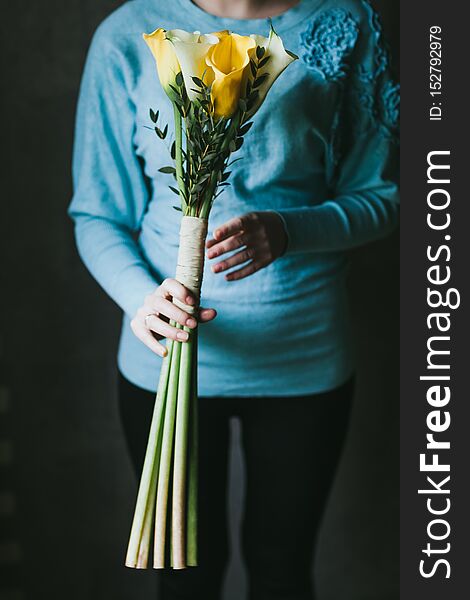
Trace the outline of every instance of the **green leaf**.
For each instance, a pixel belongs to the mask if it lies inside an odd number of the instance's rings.
[[[192,76],[191,78],[196,85],[200,88],[202,88],[202,89],[206,87],[203,81],[199,78],[195,76]],[[199,91],[201,90],[196,90]]]
[[[255,63],[251,58],[250,61],[250,66],[251,72],[254,78],[256,76],[257,72],[257,67]]]
[[[240,110],[243,110],[241,111],[246,112],[247,108],[247,104],[245,100],[241,98],[238,103]]]
[[[150,107],[150,118],[154,124],[155,123],[158,121],[159,114],[159,112],[158,109],[155,113]]]
[[[257,46],[256,49],[256,56],[258,60],[262,59],[265,53],[265,48],[261,46]]]
[[[257,88],[267,79],[268,75],[268,73],[264,73],[264,74],[255,79],[255,80],[253,83],[253,88]]]
[[[155,131],[157,135],[160,139],[165,139],[168,131],[168,125],[165,125],[165,127],[163,130],[163,131],[157,126],[155,127]]]
[[[205,163],[210,161],[218,155],[218,153],[216,152],[210,152],[203,158],[202,162]]]
[[[177,206],[173,206],[174,209],[178,211],[182,212],[182,208]]]
[[[258,67],[260,69],[266,65],[267,63],[271,58],[271,56],[266,56],[259,62]]]
[[[228,172],[224,173],[221,179],[222,182],[226,181],[230,176],[231,175],[231,171],[226,171]]]
[[[171,146],[170,153],[172,159],[175,160],[176,158],[176,145],[174,140]]]
[[[175,194],[179,196],[180,195],[179,190],[173,187],[174,186],[169,186],[169,189],[175,193]]]
[[[254,123],[251,121],[242,126],[238,131],[238,135],[241,136],[245,135],[250,129]]]
[[[238,137],[235,141],[235,149],[238,150],[243,145],[244,139],[242,137]]]
[[[235,152],[236,150],[236,145],[235,140],[231,140],[229,144],[229,149],[231,152]]]
[[[203,183],[209,179],[210,175],[210,173],[206,173],[208,174],[205,174],[200,178],[198,182],[199,184]]]
[[[170,166],[165,166],[157,170],[160,172],[166,174],[176,174],[176,170],[174,167]]]
[[[176,75],[175,80],[176,85],[180,87],[183,85],[184,81],[183,76],[181,72],[181,71]]]
[[[258,90],[254,90],[250,95],[247,102],[247,111],[250,111],[253,107],[259,95]]]

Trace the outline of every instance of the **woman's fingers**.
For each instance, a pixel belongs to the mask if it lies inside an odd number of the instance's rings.
[[[225,279],[228,281],[233,281],[242,279],[252,274],[261,269],[263,265],[255,261],[249,262],[249,264],[242,268],[225,275]]]
[[[207,258],[213,259],[221,256],[228,252],[233,252],[232,256],[221,260],[212,266],[212,272],[217,273],[223,272],[240,265],[242,267],[225,275],[226,281],[235,281],[246,277],[269,265],[286,251],[287,235],[282,217],[274,211],[259,211],[248,213],[242,216],[229,220],[214,231],[214,239],[207,242]]]
[[[237,265],[242,264],[250,260],[254,259],[255,255],[255,249],[251,247],[242,250],[233,255],[226,259],[219,262],[212,266],[212,272],[217,273],[222,272]]]
[[[244,226],[246,221],[245,215],[231,219],[214,230],[213,235],[215,241],[221,241],[229,237],[237,234],[244,230]]]
[[[206,241],[206,248],[212,248],[218,243],[232,236],[235,236],[243,232],[250,231],[260,221],[257,213],[253,212],[231,219],[214,230],[213,235],[213,239]]]
[[[131,327],[133,332],[140,341],[142,342],[151,350],[156,354],[162,357],[166,356],[167,350],[165,346],[159,342],[157,340],[149,329],[145,326],[143,322],[137,319],[133,319],[131,322]]]
[[[217,312],[212,308],[201,308],[199,312],[199,321],[203,323],[208,322],[212,320],[217,316]]]
[[[160,296],[151,296],[146,302],[143,308],[143,312],[148,309],[147,315],[153,312],[163,315],[169,319],[174,321],[179,324],[190,328],[194,328],[198,325],[196,319],[186,312],[178,307],[170,301]]]
[[[156,294],[166,298],[172,297],[177,299],[181,302],[185,304],[191,305],[195,305],[195,300],[191,293],[185,286],[175,279],[169,278],[163,281],[161,285],[157,289]]]
[[[244,246],[250,244],[252,237],[248,234],[244,233],[240,233],[235,236],[232,236],[222,241],[217,243],[208,250],[207,255],[208,259],[212,259],[222,255],[228,252],[235,250]]]
[[[163,337],[185,342],[189,339],[189,333],[173,326],[159,318],[157,315],[151,315],[145,319],[145,324],[148,329]]]
[[[166,348],[158,340],[162,338],[167,338],[185,343],[189,338],[188,332],[174,326],[174,322],[192,329],[198,326],[196,317],[175,305],[171,300],[175,298],[184,304],[195,306],[196,302],[193,296],[186,287],[174,279],[166,279],[154,292],[146,297],[144,303],[138,310],[130,324],[133,332],[140,341],[156,354],[163,357],[167,354]],[[208,322],[215,318],[217,312],[211,308],[201,308],[199,312],[199,322]],[[167,320],[172,321],[171,325]]]

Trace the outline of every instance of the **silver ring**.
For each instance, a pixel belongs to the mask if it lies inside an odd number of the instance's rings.
[[[150,317],[154,317],[157,316],[153,313],[150,313],[146,315],[144,319],[144,322],[147,329],[151,329],[150,328],[148,324],[148,320]]]

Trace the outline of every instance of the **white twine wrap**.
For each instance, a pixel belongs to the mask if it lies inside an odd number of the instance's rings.
[[[205,243],[208,227],[208,220],[197,217],[187,216],[183,216],[181,221],[180,232],[180,241],[175,278],[187,288],[193,295],[198,302],[202,283],[204,259]],[[197,311],[197,306],[191,306],[181,302],[175,298],[172,302],[190,314],[195,314]]]

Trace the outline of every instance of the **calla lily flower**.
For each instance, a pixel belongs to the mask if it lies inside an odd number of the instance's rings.
[[[281,39],[272,28],[268,37],[253,34],[250,36],[255,42],[255,46],[259,46],[265,49],[263,60],[267,57],[270,59],[258,70],[257,77],[261,77],[265,75],[261,84],[257,87],[258,93],[258,97],[252,108],[249,110],[248,117],[250,117],[257,112],[274,82],[285,69],[294,61],[299,58],[294,54],[285,50],[284,46]],[[252,51],[251,57],[255,58],[255,51]]]
[[[208,50],[206,63],[212,70],[214,78],[211,90],[211,96],[214,107],[214,113],[216,117],[231,117],[237,108],[239,99],[245,94],[246,83],[250,70],[250,52],[256,48],[256,42],[253,38],[232,33],[225,31],[213,33],[220,40]]]
[[[203,35],[198,32],[190,33],[179,29],[175,29],[167,32],[166,36],[173,46],[176,55],[180,65],[185,84],[187,94],[191,100],[195,100],[199,93],[193,90],[198,89],[191,77],[196,77],[202,80],[207,86],[211,85],[214,79],[214,73],[206,63],[206,57],[212,46],[218,44],[219,40],[218,35],[208,34]]]
[[[143,36],[155,59],[161,84],[171,100],[175,102],[175,93],[171,86],[177,87],[175,80],[178,73],[182,73],[188,98],[193,101],[200,96],[194,77],[203,81],[206,86],[210,87],[215,117],[230,118],[237,109],[240,98],[245,96],[247,82],[253,79],[250,66],[250,60],[257,62],[256,53],[257,46],[263,47],[264,53],[256,77],[261,78],[261,82],[256,88],[258,95],[246,116],[250,118],[259,108],[277,77],[298,57],[285,49],[281,39],[272,28],[269,37],[257,35],[243,36],[225,30],[203,35],[197,31],[192,33],[179,29],[167,31],[161,28]]]
[[[143,34],[144,39],[151,51],[155,59],[158,73],[161,85],[173,103],[175,97],[175,93],[170,86],[176,86],[175,79],[181,68],[172,43],[166,38],[167,34],[164,29],[160,28],[149,34]]]

